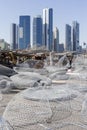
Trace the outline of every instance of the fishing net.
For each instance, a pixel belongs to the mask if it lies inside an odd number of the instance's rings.
[[[56,72],[64,72],[64,73],[68,70],[65,68],[58,68],[58,66],[48,66],[44,68],[48,71],[49,74]]]
[[[72,89],[76,90],[80,92],[87,92],[87,78],[86,69],[85,72],[80,70],[79,72],[74,72],[76,73],[73,72],[69,74],[69,79],[67,81],[67,86]]]
[[[3,119],[5,118],[0,117],[0,130],[13,130],[13,129],[9,123],[5,120]]]
[[[58,67],[68,67],[69,65],[69,60],[65,54],[64,56],[63,56],[59,59],[58,64],[57,62]]]
[[[35,129],[38,123],[39,124],[50,123],[59,121],[65,119],[70,116],[71,116],[71,112],[72,113],[70,104],[69,99],[72,96],[67,94],[69,93],[65,92],[67,91],[61,90],[60,90],[52,88],[47,88],[43,89],[42,87],[38,88],[30,88],[24,91],[23,91],[15,96],[9,103],[6,108],[5,112],[4,112],[3,116],[15,129],[15,127],[19,130],[20,127],[26,129],[28,128],[28,130]],[[39,130],[39,128],[37,129]]]
[[[80,68],[84,66],[84,55],[77,55],[76,56],[75,55],[73,59],[72,68],[75,70],[79,70]]]
[[[81,121],[85,124],[87,125],[87,94],[86,94],[83,100],[81,113]]]
[[[71,103],[72,111],[81,111],[82,107],[82,103],[83,101],[84,95],[87,91],[87,81],[85,80],[85,76],[83,80],[82,75],[82,73],[74,72],[76,73],[72,72],[69,76],[69,78],[66,83],[67,90],[68,89],[70,89],[72,93],[73,90],[76,94],[77,92],[77,97],[72,100],[71,99]]]
[[[27,72],[21,72],[18,74],[10,77],[13,82],[17,88],[22,89],[30,87],[36,87],[39,82],[39,84],[43,84],[50,85],[51,83],[51,79],[44,76],[41,76],[41,75],[37,73]]]
[[[0,75],[0,90],[2,93],[6,93],[10,92],[14,87],[15,89],[15,86],[11,79],[9,77],[2,75]]]
[[[49,75],[49,79],[50,78],[53,80],[68,80],[69,76],[69,75],[65,73],[67,72],[61,72],[63,71],[59,72],[56,72],[52,74]]]
[[[26,67],[14,67],[14,70],[19,73],[20,72],[34,72],[38,73],[42,75],[47,75],[48,73],[48,72],[45,68],[39,69],[32,68]]]
[[[76,123],[78,124],[75,123],[66,122],[59,124],[55,124],[51,127],[49,127],[49,130],[87,130],[87,126],[86,126],[82,124]]]

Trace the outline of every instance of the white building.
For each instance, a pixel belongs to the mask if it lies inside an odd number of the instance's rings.
[[[54,42],[54,46],[53,47],[55,52],[58,52],[59,50],[59,31],[57,27],[54,28],[53,36]]]
[[[8,43],[3,40],[5,39],[0,39],[0,50],[10,50],[10,44],[8,44]]]

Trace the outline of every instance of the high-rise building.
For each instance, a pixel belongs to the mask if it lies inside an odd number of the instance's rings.
[[[42,20],[41,16],[37,16],[33,18],[33,47],[36,46],[37,47],[41,47],[42,45]]]
[[[65,50],[67,51],[71,51],[72,50],[71,39],[71,26],[67,24],[65,26]]]
[[[10,50],[10,44],[5,41],[4,39],[0,39],[0,50]]]
[[[27,15],[23,16],[20,16],[19,19],[19,49],[25,49],[30,47],[30,16],[25,16]]]
[[[53,48],[55,49],[52,49],[56,52],[60,51],[59,50],[59,31],[57,27],[56,28],[55,26],[53,35],[54,43],[54,47]]]
[[[14,23],[12,23],[11,26],[11,48],[12,50],[17,49],[18,43],[18,26]]]
[[[43,10],[43,43],[45,46],[47,50],[52,51],[53,47],[53,9],[51,8],[46,8],[44,9]]]
[[[64,52],[64,43],[60,43],[62,44],[59,44],[59,50],[60,54],[62,52]]]
[[[73,51],[79,51],[79,23],[77,21],[73,21],[72,32],[72,47]]]

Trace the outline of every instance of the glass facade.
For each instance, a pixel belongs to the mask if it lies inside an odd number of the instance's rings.
[[[33,20],[33,46],[39,47],[42,46],[42,20],[41,16],[36,16],[38,17],[34,17]]]
[[[25,49],[30,47],[30,16],[20,16],[19,19],[19,49]]]
[[[79,23],[76,22],[78,21],[74,21],[73,23],[72,32],[72,41],[73,47],[73,51],[79,51]]]
[[[48,8],[44,9],[43,10],[43,44],[46,46],[47,50],[52,51],[53,49],[53,9],[51,8],[48,9]]]
[[[15,23],[12,23],[11,26],[11,49],[14,49],[12,50],[17,49],[18,41],[18,35],[17,37],[18,33],[17,26]]]
[[[67,51],[71,51],[72,50],[71,39],[71,26],[67,24],[66,23],[65,30],[65,50]]]
[[[59,31],[57,27],[54,29],[54,47],[53,47],[55,52],[58,52],[59,50]]]

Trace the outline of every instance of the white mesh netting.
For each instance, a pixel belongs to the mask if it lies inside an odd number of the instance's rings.
[[[66,72],[68,70],[65,68],[58,68],[58,66],[48,66],[44,68],[48,71],[49,74],[56,72]]]
[[[14,70],[19,73],[20,72],[34,72],[38,73],[42,75],[47,75],[48,73],[48,72],[45,68],[39,69],[31,68],[27,67],[29,68],[25,67],[14,67]]]
[[[69,63],[69,61],[66,55],[65,55],[63,56],[59,59],[59,60],[57,64],[60,69],[61,66],[61,68],[65,66],[66,67],[68,67]]]
[[[10,77],[13,82],[17,88],[21,89],[30,87],[34,87],[37,85],[34,83],[37,83],[49,85],[52,83],[50,78],[44,77],[46,76],[41,76],[40,74],[36,73],[32,72],[34,73],[30,72],[21,72],[18,74]]]
[[[13,129],[9,123],[5,120],[3,119],[5,118],[0,117],[0,130],[13,130]]]
[[[53,80],[68,80],[69,76],[69,75],[65,73],[67,72],[61,72],[63,71],[59,72],[56,72],[49,75],[49,79],[50,78]]]
[[[29,129],[29,125],[31,126],[36,124],[37,125],[39,123],[43,123],[49,121],[50,118],[52,114],[49,104],[49,103],[47,99],[45,101],[44,98],[45,94],[43,92],[43,96],[42,94],[41,97],[39,101],[35,100],[31,100],[30,98],[30,100],[26,99],[23,97],[23,93],[19,93],[21,94],[17,94],[9,103],[4,113],[3,118],[4,116],[6,120],[8,120],[13,127],[18,127],[18,129],[21,127],[27,126],[25,128],[28,126],[28,130],[30,130],[31,128]],[[30,89],[31,94],[32,93],[32,89]]]
[[[53,126],[49,127],[49,129],[47,130],[87,130],[87,126],[86,126],[82,124],[69,122],[63,122],[65,123],[55,124]]]
[[[84,64],[84,55],[76,55],[75,57],[74,55],[72,66],[74,69],[75,70],[79,70]]]
[[[69,78],[67,82],[67,86],[69,86],[69,88],[82,92],[87,92],[87,77],[86,70],[82,71],[77,72],[73,73],[75,72],[69,73]],[[85,71],[85,73],[83,72]]]
[[[4,113],[3,116],[12,126],[15,130],[66,130],[83,130],[87,129],[87,126],[83,125],[84,124],[87,124],[87,95],[84,99],[84,95],[87,91],[87,76],[86,71],[87,73],[86,60],[84,64],[81,60],[81,56],[78,56],[75,61],[73,65],[74,71],[70,71],[72,72],[66,74],[67,69],[65,64],[65,68],[60,63],[60,68],[58,68],[58,65],[54,66],[51,63],[51,66],[45,66],[45,68],[36,70],[32,68],[31,71],[28,65],[26,68],[20,67],[16,68],[19,74],[12,76],[11,79],[13,81],[17,88],[27,88],[29,89],[23,91],[15,96],[8,104]],[[50,80],[60,81],[61,80],[65,80],[65,84],[51,84],[54,83]],[[82,124],[76,123],[80,121],[81,119]],[[69,123],[66,122],[68,119]],[[46,75],[47,76],[42,76],[42,75]],[[28,87],[32,87],[33,88],[28,88]],[[64,57],[63,62],[65,58],[66,57]],[[49,78],[46,77],[49,76]]]
[[[25,129],[28,125],[29,126],[28,130],[30,130],[29,128],[33,125],[37,125],[38,123],[42,124],[46,123],[50,123],[58,121],[65,119],[70,116],[71,116],[72,111],[71,110],[70,102],[71,94],[70,95],[65,91],[60,89],[60,90],[52,88],[48,88],[44,89],[40,88],[30,88],[24,91],[23,91],[15,96],[9,103],[3,115],[4,118],[14,127],[24,127],[25,125]]]
[[[85,124],[87,125],[87,93],[84,97],[82,105],[81,116],[81,121]]]
[[[5,93],[10,92],[14,87],[15,89],[15,86],[11,79],[9,77],[2,75],[0,75],[0,91],[3,93]]]
[[[50,56],[45,60],[45,64],[46,63],[44,67],[48,72],[50,74],[56,72],[61,72],[65,73],[67,70],[67,65],[66,64],[68,63],[68,59],[65,55],[59,59],[59,60],[54,66],[53,58],[51,57],[53,57],[51,53],[50,52]],[[65,59],[66,63],[65,66],[63,63]]]

